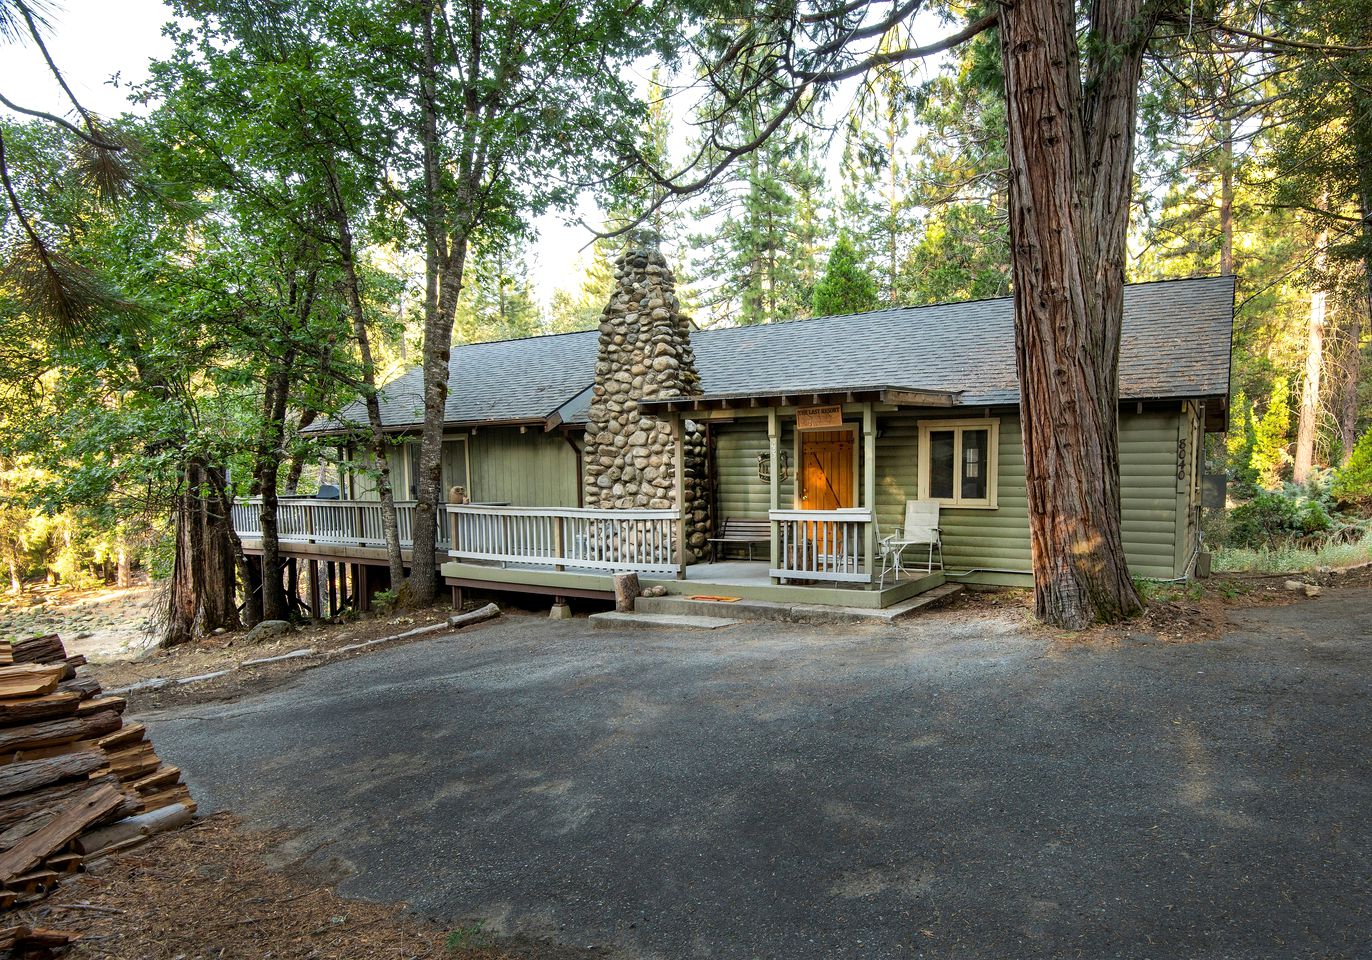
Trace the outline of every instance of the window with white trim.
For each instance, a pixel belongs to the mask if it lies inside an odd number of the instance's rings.
[[[997,504],[998,419],[927,421],[919,423],[919,495],[921,499],[934,500],[945,506],[975,508],[995,508]]]

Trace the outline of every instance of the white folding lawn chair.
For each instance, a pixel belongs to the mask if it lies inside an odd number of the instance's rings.
[[[907,569],[904,560],[904,551],[913,546],[928,545],[928,555],[925,572],[933,572],[933,551],[938,550],[940,570],[944,567],[939,522],[939,505],[937,501],[927,500],[909,500],[906,504],[905,522],[901,528],[884,538],[880,538],[879,548],[882,564],[879,587],[884,589],[884,580],[887,573],[892,573],[897,581]]]

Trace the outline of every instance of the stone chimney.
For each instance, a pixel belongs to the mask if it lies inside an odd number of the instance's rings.
[[[674,291],[674,278],[660,250],[656,233],[641,229],[628,235],[625,252],[615,260],[615,289],[602,315],[596,370],[584,450],[584,502],[587,507],[624,509],[641,508],[662,509],[676,507],[676,451],[669,420],[640,412],[639,400],[700,394],[700,382],[689,337],[689,325]],[[704,472],[704,435],[693,421],[685,421],[683,444],[686,459],[684,481],[687,504],[687,544],[696,555],[704,550],[710,527]]]

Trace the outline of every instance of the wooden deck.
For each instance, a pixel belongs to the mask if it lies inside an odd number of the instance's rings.
[[[728,561],[687,565],[685,578],[641,576],[643,586],[662,586],[672,596],[727,596],[747,600],[801,603],[882,609],[941,585],[946,581],[941,571],[925,574],[921,570],[881,589],[868,585],[812,584],[777,584],[772,581],[767,562]],[[454,588],[533,593],[542,595],[613,599],[612,571],[561,571],[541,565],[500,565],[482,563],[449,561],[440,567],[446,583]]]

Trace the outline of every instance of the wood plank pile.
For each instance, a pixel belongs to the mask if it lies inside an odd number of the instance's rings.
[[[140,723],[123,722],[124,698],[102,696],[99,682],[78,672],[86,658],[68,656],[58,635],[0,644],[0,910],[28,904],[48,893],[63,876],[81,870],[85,857],[134,842],[156,829],[188,820],[196,807],[176,767],[162,764]],[[0,929],[0,950],[60,945],[61,932],[14,927]]]

